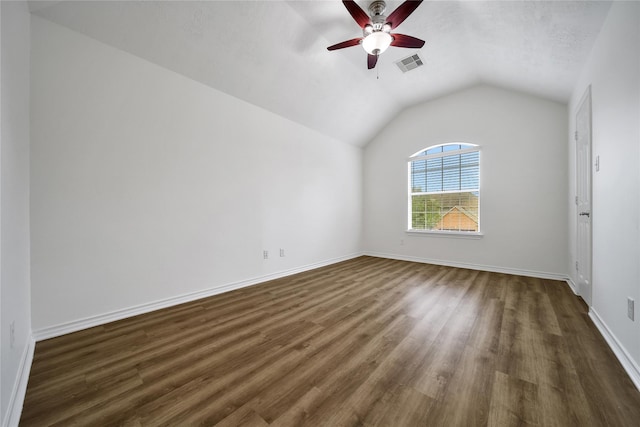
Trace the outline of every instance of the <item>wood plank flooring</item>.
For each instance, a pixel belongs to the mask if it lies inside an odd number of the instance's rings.
[[[360,258],[37,343],[21,422],[22,426],[76,425],[169,426],[211,425],[232,426],[640,426],[640,395],[586,314],[586,305],[562,282],[360,256]]]

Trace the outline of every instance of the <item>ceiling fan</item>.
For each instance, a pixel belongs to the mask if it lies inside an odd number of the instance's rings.
[[[387,4],[381,0],[374,0],[369,6],[370,16],[352,0],[343,0],[343,3],[356,22],[363,29],[363,36],[342,42],[326,48],[331,51],[361,44],[368,55],[367,59],[368,69],[373,69],[376,65],[379,56],[390,46],[409,48],[420,48],[425,44],[423,40],[410,36],[390,32],[399,25],[420,5],[423,0],[406,0],[387,17],[383,14]]]

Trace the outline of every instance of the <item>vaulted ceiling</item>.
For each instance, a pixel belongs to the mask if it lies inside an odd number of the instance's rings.
[[[425,46],[418,50],[392,47],[382,54],[375,70],[367,70],[365,51],[358,46],[331,52],[326,47],[344,40],[361,36],[362,32],[339,0],[293,1],[30,1],[32,13],[169,69],[342,141],[363,146],[400,111],[410,106],[480,83],[487,83],[566,103],[575,82],[609,10],[610,2],[580,1],[426,1],[394,31],[427,40]],[[425,65],[405,74],[394,63],[415,53],[420,56]],[[387,1],[387,15],[402,2]],[[357,2],[366,11],[370,2],[362,0]]]

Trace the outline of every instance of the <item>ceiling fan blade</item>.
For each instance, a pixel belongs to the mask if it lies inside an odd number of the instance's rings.
[[[396,47],[409,48],[420,48],[424,46],[425,41],[408,35],[398,34],[392,33],[393,40],[390,45]]]
[[[399,25],[420,5],[423,0],[407,0],[392,12],[387,19],[387,24],[391,25],[391,29],[395,28]]]
[[[358,45],[361,42],[362,38],[360,37],[361,38],[357,38],[341,42],[334,45],[328,47],[327,49],[330,51]]]
[[[368,14],[359,6],[352,0],[343,0],[343,3],[351,15],[360,27],[364,29],[365,26],[370,23],[371,20]]]
[[[368,61],[368,69],[373,69],[376,65],[378,58],[378,57],[379,56],[375,55],[368,54],[367,63]]]

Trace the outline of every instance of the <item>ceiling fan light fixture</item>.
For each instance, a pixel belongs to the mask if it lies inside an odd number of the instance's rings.
[[[389,33],[382,31],[377,31],[372,33],[365,37],[362,41],[362,45],[364,49],[368,54],[373,55],[379,55],[385,51],[390,45],[394,38]]]

